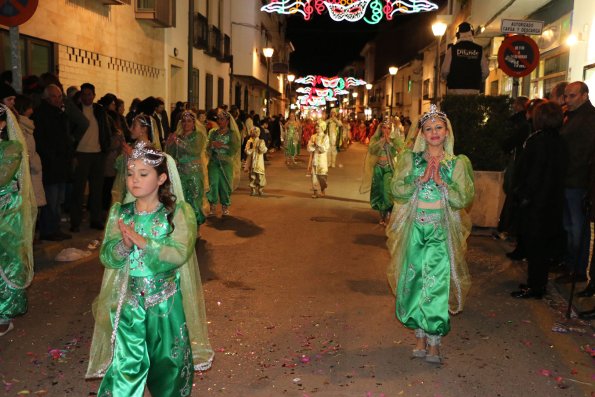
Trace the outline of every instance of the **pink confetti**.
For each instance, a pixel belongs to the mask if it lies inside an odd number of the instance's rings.
[[[547,377],[551,376],[551,371],[546,369],[542,369],[540,372],[540,374]]]

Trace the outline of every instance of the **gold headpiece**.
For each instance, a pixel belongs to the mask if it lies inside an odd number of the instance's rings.
[[[181,113],[181,119],[186,119],[188,118],[194,120],[192,121],[196,120],[196,116],[193,111],[187,110]]]

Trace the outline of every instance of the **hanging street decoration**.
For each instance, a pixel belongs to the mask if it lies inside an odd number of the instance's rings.
[[[296,92],[303,95],[298,96],[298,102],[302,107],[307,106],[317,107],[318,106],[324,106],[329,102],[334,102],[338,100],[337,96],[344,95],[349,95],[350,93],[347,88],[366,85],[366,81],[352,77],[343,78],[338,76],[332,77],[328,77],[317,75],[310,75],[298,78],[294,82],[305,86],[297,88]],[[324,87],[316,87],[321,85]]]
[[[409,14],[432,11],[438,9],[438,5],[428,0],[270,0],[269,3],[261,7],[261,11],[288,15],[301,14],[305,20],[310,20],[314,13],[321,15],[326,11],[333,20],[339,22],[343,21],[352,22],[356,22],[362,20],[369,24],[377,24],[384,18],[391,20],[396,13]]]

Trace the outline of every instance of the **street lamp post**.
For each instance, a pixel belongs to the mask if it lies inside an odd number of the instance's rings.
[[[357,118],[357,102],[358,92],[354,92],[353,91],[352,96],[354,99],[354,113]]]
[[[267,48],[263,48],[263,53],[267,61],[267,66],[266,99],[266,116],[269,117],[270,113],[270,88],[269,84],[270,68],[270,60],[273,55],[275,49],[268,47]]]
[[[441,39],[444,34],[446,30],[447,26],[444,22],[436,21],[432,26],[432,30],[435,37],[437,37],[436,50],[435,70],[434,83],[434,103],[438,104],[440,100],[440,86],[439,82],[440,70],[439,72],[440,64],[440,49]]]
[[[289,104],[289,108],[291,111],[291,103],[292,87],[292,83],[295,79],[295,75],[293,74],[288,74],[287,77],[287,79],[289,83],[289,92],[288,96],[289,100],[288,99]]]
[[[390,66],[392,67],[389,67],[389,73],[391,76],[391,92],[390,111],[390,115],[392,118],[393,112],[394,92],[394,78],[398,71],[398,67],[394,66]]]
[[[373,87],[374,86],[370,83],[367,83],[366,86],[366,107],[370,108],[369,107],[370,97],[370,91]]]

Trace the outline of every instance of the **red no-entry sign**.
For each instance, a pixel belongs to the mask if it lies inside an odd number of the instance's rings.
[[[21,25],[32,17],[38,5],[38,0],[0,0],[0,24],[11,27]]]
[[[531,73],[537,66],[539,62],[539,49],[534,40],[527,36],[521,35],[516,35],[505,38],[500,46],[498,53],[498,58],[499,68],[503,70],[506,74],[512,77],[522,77]]]

